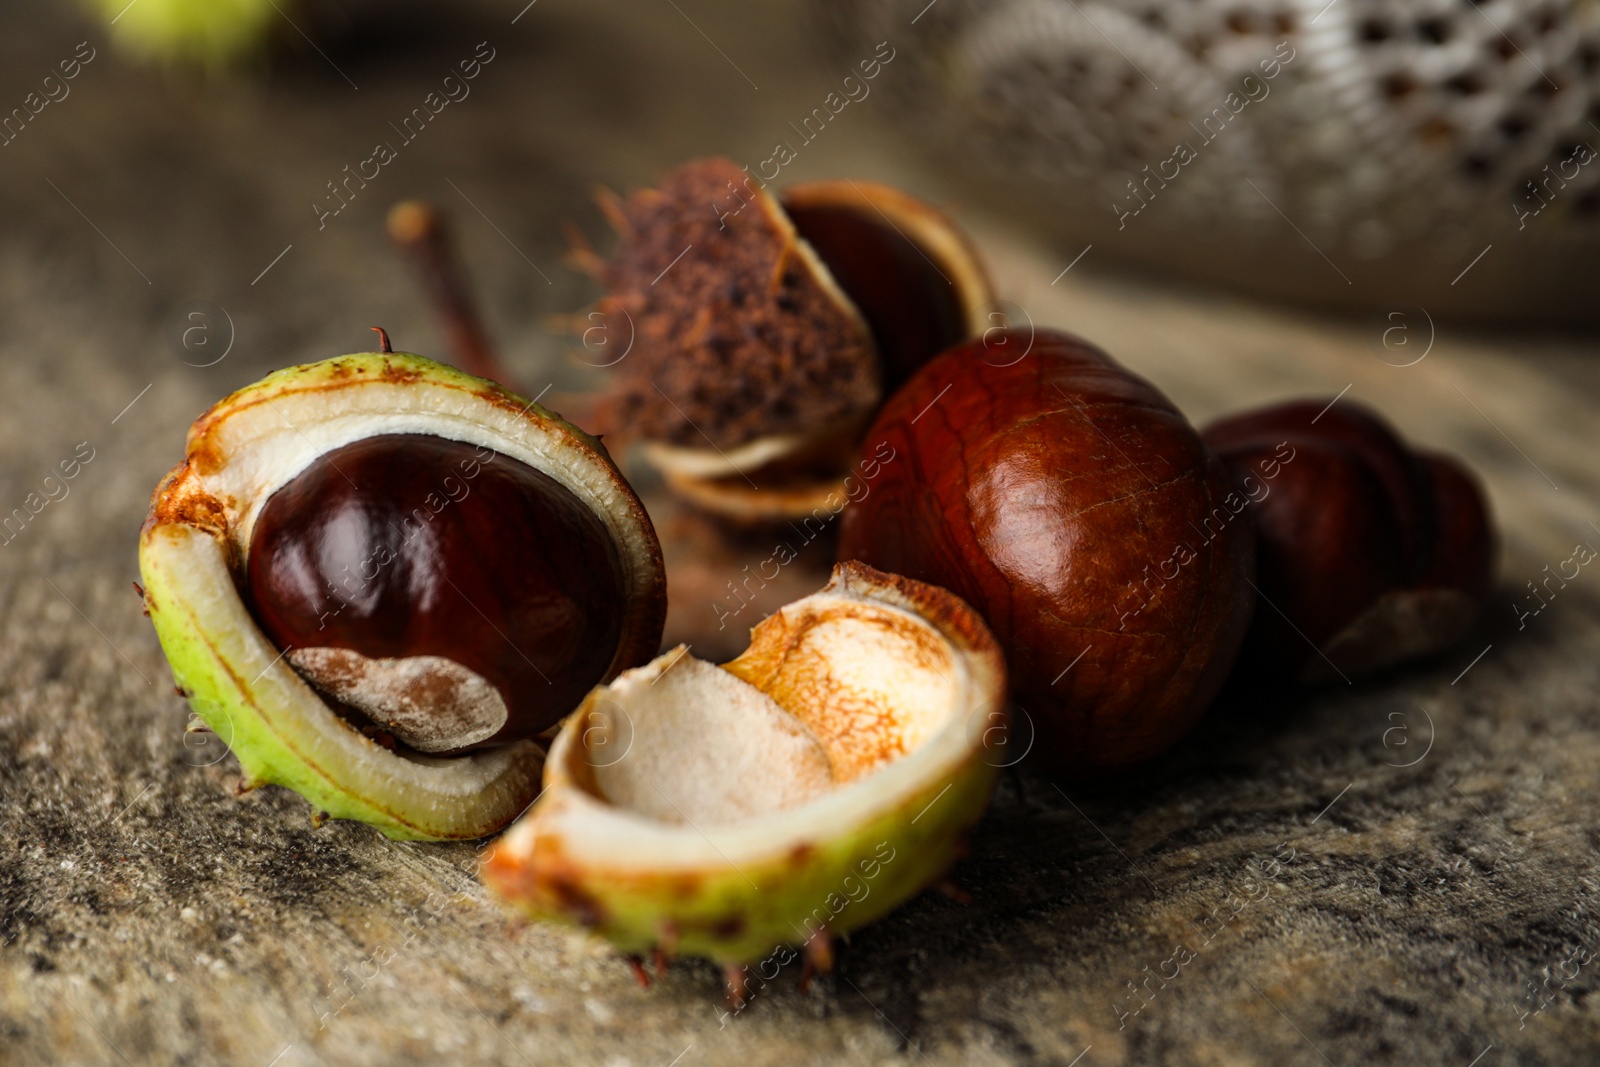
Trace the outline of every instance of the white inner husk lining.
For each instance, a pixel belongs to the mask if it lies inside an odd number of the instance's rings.
[[[751,650],[724,670],[675,649],[590,695],[574,760],[587,766],[577,773],[594,794],[618,808],[653,821],[672,824],[725,825],[789,810],[862,778],[918,749],[956,716],[967,687],[964,670],[940,634],[915,616],[888,606],[821,594],[790,606],[758,630]]]

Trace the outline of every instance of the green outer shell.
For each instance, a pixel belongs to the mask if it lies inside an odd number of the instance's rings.
[[[403,374],[415,380],[485,395],[494,395],[537,418],[577,437],[603,456],[607,455],[602,442],[552,411],[517,395],[494,382],[468,374],[446,364],[409,352],[362,352],[278,369],[218,402],[197,422],[191,436],[203,426],[222,420],[234,410],[285,395],[348,381],[352,374]]]
[[[763,960],[778,947],[805,943],[824,925],[829,934],[847,933],[880,918],[936,881],[964,852],[967,834],[983,815],[1000,767],[986,725],[1004,726],[1005,670],[1000,650],[975,612],[947,591],[845,562],[818,596],[848,597],[911,612],[944,634],[965,666],[964,711],[914,751],[819,799],[748,823],[716,826],[666,825],[613,806],[583,783],[582,751],[593,707],[605,690],[598,687],[565,724],[546,761],[544,793],[535,807],[499,840],[480,873],[511,907],[529,917],[585,927],[629,953],[644,954],[655,948],[743,965]],[[786,645],[781,612],[756,627],[749,656]],[[679,653],[666,652],[642,672],[654,669]]]
[[[831,839],[820,831],[811,848],[724,870],[644,878],[579,877],[554,892],[513,899],[514,906],[526,916],[588,928],[628,953],[645,954],[664,941],[663,930],[675,929],[676,952],[747,965],[766,959],[779,946],[803,944],[821,925],[832,935],[848,933],[882,917],[941,877],[965,851],[965,834],[984,812],[998,771],[977,753],[951,777],[942,777],[906,795],[896,806],[847,834]]]

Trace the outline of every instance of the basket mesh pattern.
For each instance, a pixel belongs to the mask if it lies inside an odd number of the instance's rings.
[[[1381,257],[1398,245],[1454,240],[1470,225],[1474,237],[1497,229],[1526,230],[1522,240],[1593,243],[1600,228],[1600,0],[1041,0],[941,0],[910,26],[902,4],[866,0],[828,15],[856,40],[901,42],[915,76],[899,88],[912,120],[978,168],[1033,188],[1067,210],[1105,213],[1123,224],[1240,233],[1289,219],[1318,245],[1364,258]]]

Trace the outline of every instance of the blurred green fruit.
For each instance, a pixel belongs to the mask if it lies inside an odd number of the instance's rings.
[[[182,64],[216,68],[235,66],[263,50],[277,27],[282,25],[298,5],[292,0],[185,0],[89,0],[107,23],[115,43],[125,51],[141,58],[167,64]]]

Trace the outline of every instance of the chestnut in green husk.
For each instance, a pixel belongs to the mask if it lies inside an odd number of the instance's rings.
[[[596,439],[498,386],[411,354],[363,353],[280,371],[218,403],[189,430],[186,459],[158,486],[141,535],[140,562],[150,614],[179,684],[202,720],[232,746],[249,784],[282,784],[303,794],[321,813],[369,822],[396,838],[471,838],[499,830],[536,796],[543,750],[532,738],[571,711],[588,689],[655,654],[665,614],[665,583],[658,541],[640,503]]]

